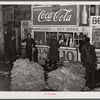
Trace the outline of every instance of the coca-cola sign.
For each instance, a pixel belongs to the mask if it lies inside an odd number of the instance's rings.
[[[33,25],[77,25],[77,6],[75,5],[70,5],[66,6],[61,6],[59,10],[55,12],[53,11],[52,7],[45,7],[33,8]]]

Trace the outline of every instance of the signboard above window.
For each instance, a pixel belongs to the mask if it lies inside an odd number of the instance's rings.
[[[33,8],[33,25],[77,25],[77,5],[68,5],[66,6],[58,6],[44,7]]]

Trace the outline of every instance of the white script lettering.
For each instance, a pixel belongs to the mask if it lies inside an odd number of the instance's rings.
[[[41,11],[38,17],[38,21],[41,22],[47,21],[48,22],[52,21],[57,22],[57,21],[62,22],[60,21],[66,22],[71,21],[72,17],[73,16],[69,14],[73,11],[72,10],[71,7],[69,10],[65,9],[61,9],[56,12],[46,13],[46,11],[45,10]]]

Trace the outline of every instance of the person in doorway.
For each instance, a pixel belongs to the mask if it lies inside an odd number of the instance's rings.
[[[35,41],[31,38],[31,34],[29,32],[28,35],[27,39],[26,39],[21,42],[26,42],[26,48],[25,52],[26,54],[26,58],[28,58],[31,62],[32,60],[32,48],[34,47],[35,49]]]
[[[15,34],[13,30],[13,34],[12,32],[11,37],[9,41],[9,48],[10,60],[10,64],[14,64],[12,63],[15,62],[17,56],[16,53],[16,47]]]
[[[82,53],[81,58],[82,56],[81,60],[82,58],[82,63],[83,63],[86,69],[86,86],[91,88],[92,90],[94,88],[95,84],[95,71],[97,64],[97,59],[94,46],[93,47],[90,43],[90,38],[86,37],[84,41],[84,45],[82,47],[81,55]]]
[[[60,47],[59,42],[58,40],[57,42],[57,36],[53,36],[51,40],[50,39],[49,47],[50,45],[49,55],[50,63],[49,61],[49,66],[52,67],[54,68],[52,69],[57,69],[57,62],[59,59],[59,53],[58,48]],[[53,65],[55,66],[52,66]]]

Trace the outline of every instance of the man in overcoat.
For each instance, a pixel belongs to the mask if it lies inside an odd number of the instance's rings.
[[[26,58],[28,58],[31,62],[32,60],[32,48],[34,47],[35,49],[35,41],[31,38],[31,34],[29,33],[28,32],[28,37],[26,39],[22,40],[22,42],[26,42],[26,49],[25,50],[26,54]]]
[[[53,36],[52,39],[51,39],[49,44],[50,48],[49,53],[49,57],[50,61],[49,66],[52,66],[54,68],[52,69],[57,69],[57,62],[59,59],[59,51],[58,50],[60,46],[59,43],[59,41],[57,41],[57,37],[55,36]],[[51,65],[54,64],[54,66]]]
[[[17,56],[16,51],[16,45],[15,38],[15,34],[14,31],[11,35],[11,38],[9,40],[9,50],[10,58],[10,62],[12,65],[14,61],[15,62]]]
[[[93,47],[90,43],[90,38],[86,37],[84,41],[84,45],[82,47],[82,53],[81,58],[82,56],[81,60],[82,58],[82,62],[86,68],[86,86],[91,88],[92,90],[94,88],[95,84],[95,71],[97,64],[96,66],[97,60],[97,59],[94,46]]]

